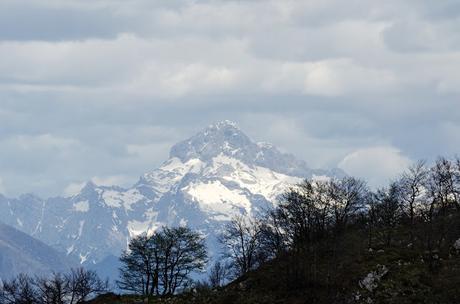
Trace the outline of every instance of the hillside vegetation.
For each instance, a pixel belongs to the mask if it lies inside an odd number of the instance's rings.
[[[360,303],[458,303],[460,299],[460,194],[460,161],[439,158],[433,167],[428,167],[422,162],[417,163],[387,187],[371,193],[363,181],[347,177],[340,180],[319,181],[307,180],[286,193],[276,209],[270,210],[258,221],[237,217],[228,225],[227,232],[221,238],[231,270],[230,278],[235,278],[225,286],[218,286],[211,274],[209,282],[197,284],[178,295],[166,297],[152,297],[149,303]],[[131,303],[142,302],[140,297],[105,295],[92,303]]]
[[[312,280],[301,280],[295,284],[291,283],[293,276],[293,267],[299,259],[292,255],[277,258],[246,274],[224,287],[212,288],[199,288],[174,297],[164,298],[152,298],[150,303],[193,304],[268,303],[384,303],[460,303],[460,253],[454,248],[449,252],[435,253],[433,266],[430,265],[428,253],[423,250],[407,247],[407,239],[400,237],[409,234],[408,228],[401,227],[395,240],[395,245],[388,247],[384,246],[369,250],[365,233],[358,230],[348,232],[341,242],[342,251],[333,264],[331,252],[319,251],[316,260],[316,271]],[[138,297],[107,294],[90,303],[143,303],[142,298]],[[311,257],[305,256],[300,262],[310,265]],[[454,221],[458,229],[460,221],[458,216]],[[329,272],[332,267],[335,272]]]

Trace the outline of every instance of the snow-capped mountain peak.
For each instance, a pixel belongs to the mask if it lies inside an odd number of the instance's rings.
[[[184,162],[194,158],[204,161],[208,161],[221,153],[234,157],[240,157],[246,154],[250,148],[253,148],[254,144],[247,135],[242,132],[236,125],[235,123],[228,121],[224,121],[208,126],[207,128],[191,137],[173,146],[170,151],[170,158],[176,157]]]
[[[224,121],[209,126],[191,137],[175,145],[171,149],[169,158],[158,168],[143,174],[136,184],[126,189],[115,186],[100,186],[89,181],[79,193],[70,197],[52,198],[46,200],[25,198],[27,205],[20,199],[8,199],[0,196],[0,220],[38,238],[83,264],[95,264],[109,256],[118,256],[125,249],[130,238],[142,232],[153,231],[163,225],[175,226],[180,225],[187,225],[206,233],[210,250],[215,253],[219,248],[216,238],[225,223],[235,214],[257,215],[260,211],[276,203],[277,197],[289,187],[307,177],[340,175],[340,171],[313,170],[309,168],[305,162],[289,154],[283,153],[271,144],[252,141],[234,122]]]
[[[257,166],[268,168],[281,173],[298,176],[310,176],[312,171],[304,161],[296,159],[293,155],[281,152],[272,144],[264,142],[253,142],[235,123],[228,121],[224,121],[209,126],[204,130],[185,140],[180,142],[172,147],[170,153],[170,158],[178,158],[185,164],[192,159],[198,159],[204,162],[208,162],[221,154],[234,159],[237,159],[248,165]]]

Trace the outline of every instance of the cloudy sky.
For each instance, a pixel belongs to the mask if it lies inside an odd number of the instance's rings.
[[[106,0],[0,0],[0,191],[12,197],[28,191],[47,196],[71,192],[78,184],[91,179],[97,183],[128,185],[134,183],[140,174],[156,167],[167,158],[170,146],[213,122],[225,119],[233,120],[252,138],[273,143],[305,160],[313,167],[341,167],[351,174],[369,178],[372,185],[384,183],[415,159],[432,159],[441,154],[449,156],[458,153],[460,146],[460,1],[387,0],[383,1],[355,0],[198,1]]]

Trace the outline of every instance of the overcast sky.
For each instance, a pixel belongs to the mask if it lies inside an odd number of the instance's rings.
[[[31,192],[44,196],[68,193],[81,183],[91,179],[100,184],[131,185],[144,172],[154,169],[168,157],[169,147],[213,122],[225,119],[235,121],[253,140],[270,142],[306,161],[312,167],[340,167],[351,174],[368,178],[373,186],[384,183],[412,161],[421,158],[431,160],[440,154],[451,156],[460,151],[460,1],[407,0],[363,1],[353,0],[198,1],[108,0],[0,0],[0,192],[11,196]]]

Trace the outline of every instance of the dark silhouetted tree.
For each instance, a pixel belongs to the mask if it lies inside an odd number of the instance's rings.
[[[218,287],[223,286],[229,277],[230,274],[229,271],[230,268],[228,264],[221,261],[216,261],[211,268],[209,273],[208,280],[211,287],[214,288]]]
[[[170,228],[164,227],[153,234],[149,236],[145,234],[139,236],[131,240],[129,244],[129,250],[123,253],[120,259],[123,265],[120,270],[120,279],[117,284],[123,290],[149,298],[154,295],[159,295],[164,296],[173,294],[177,291],[186,287],[190,282],[190,274],[195,271],[203,271],[207,261],[207,254],[204,239],[200,234],[185,227]]]
[[[259,223],[248,217],[242,215],[238,215],[233,218],[226,226],[224,231],[219,238],[224,247],[224,254],[231,260],[233,271],[235,276],[240,276],[255,268],[258,262],[259,236],[261,231]]]
[[[66,303],[72,304],[76,304],[83,303],[91,297],[95,295],[103,293],[108,291],[108,280],[104,281],[100,279],[96,272],[91,270],[86,270],[83,268],[78,268],[74,269],[71,269],[70,272],[64,275],[65,288],[65,292],[67,301]]]

